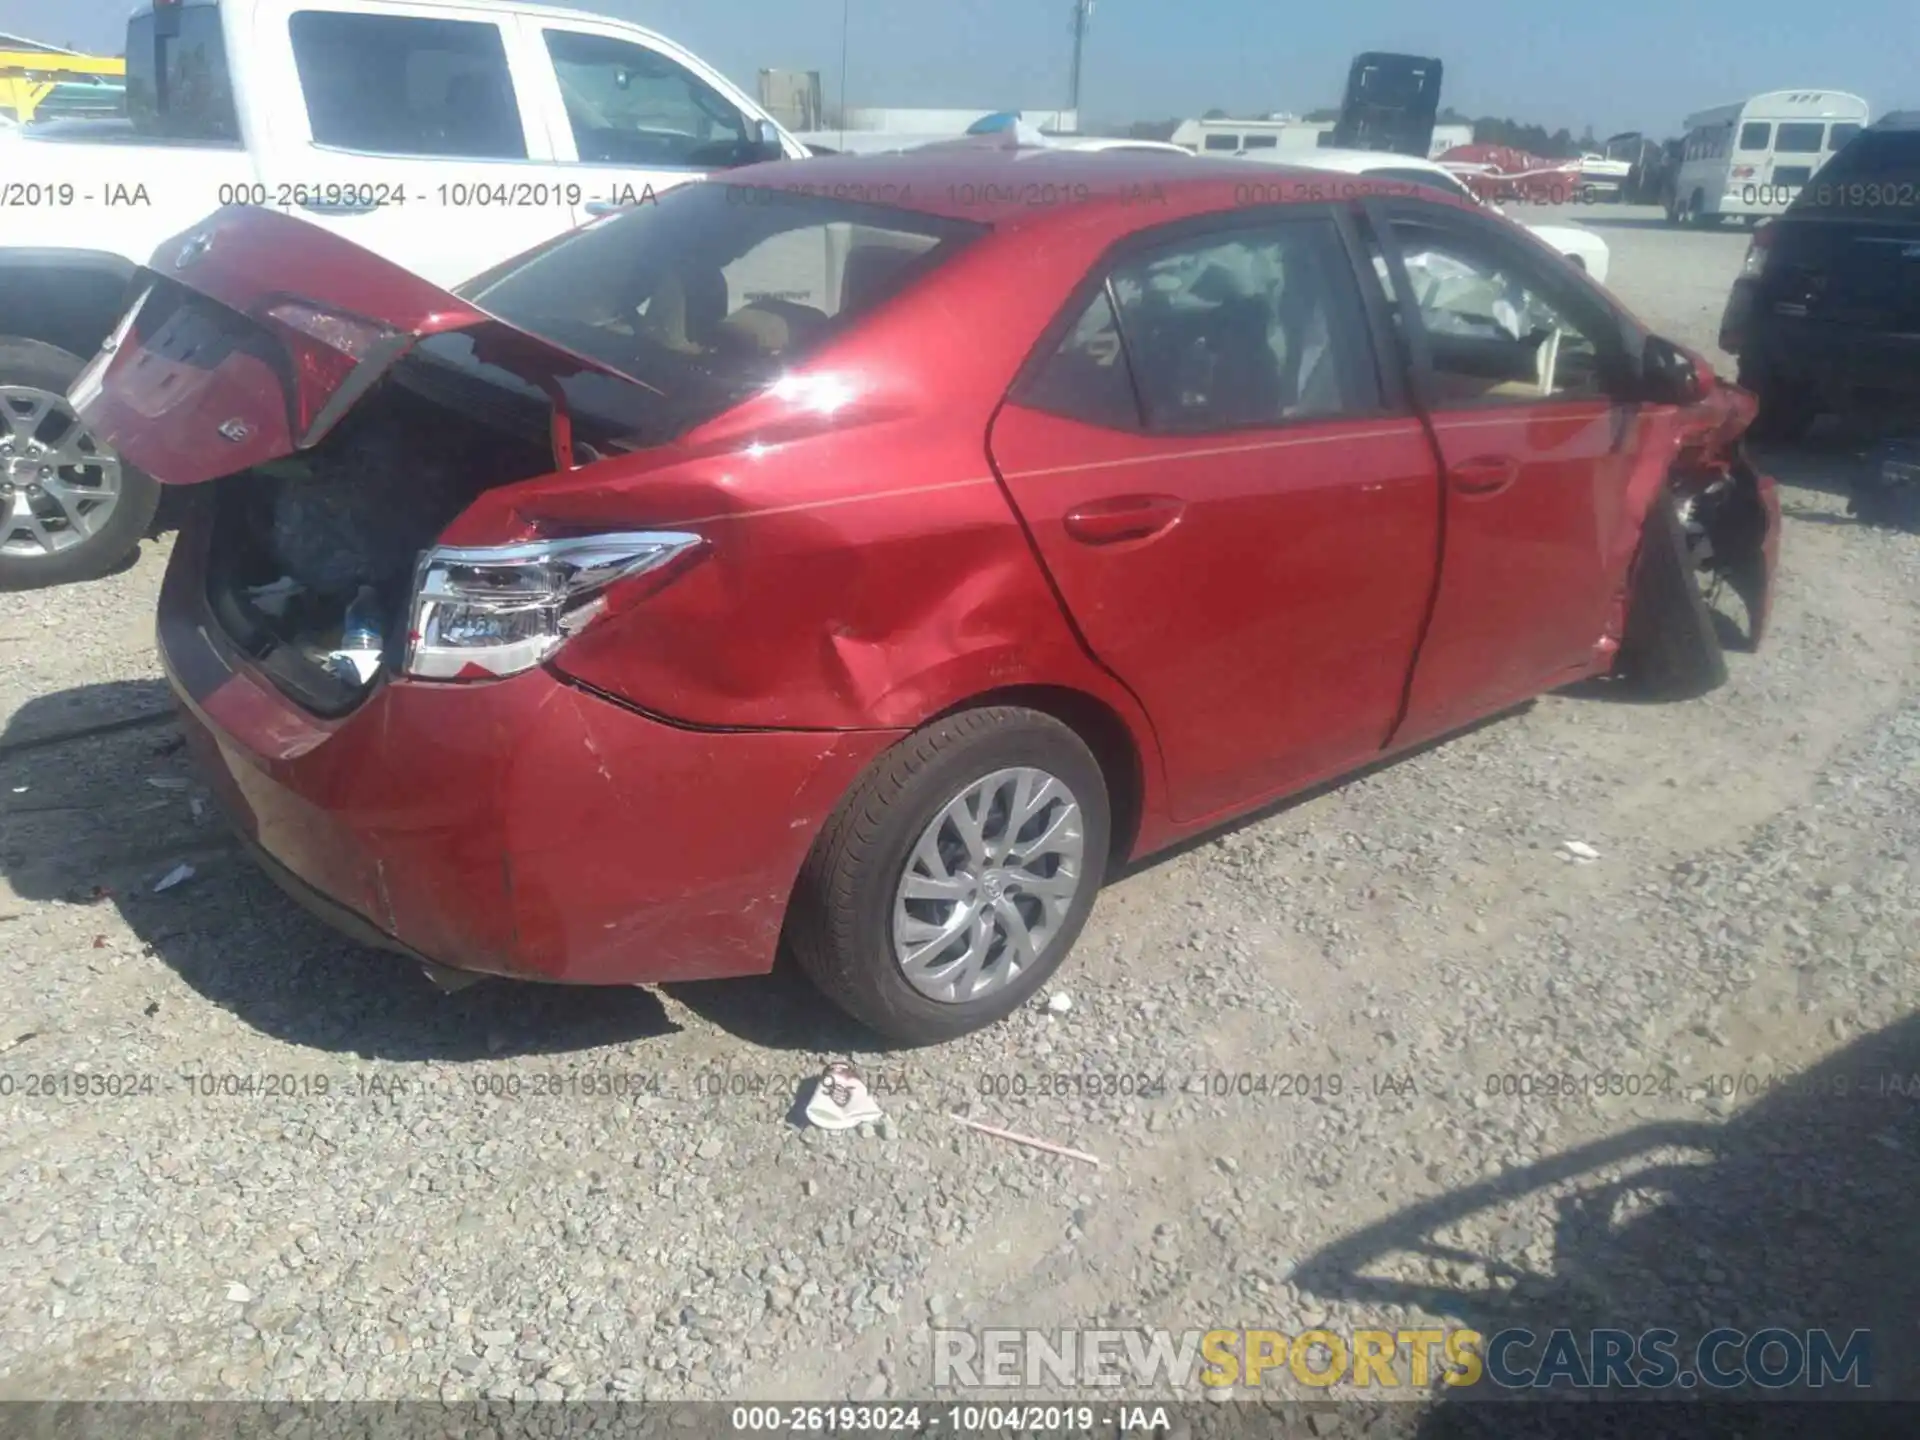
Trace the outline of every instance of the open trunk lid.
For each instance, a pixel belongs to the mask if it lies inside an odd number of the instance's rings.
[[[456,331],[468,333],[476,360],[509,372],[558,401],[561,381],[588,372],[647,390],[643,383],[548,340],[519,329],[365,249],[305,221],[264,209],[232,206],[159,246],[136,287],[139,297],[72,388],[71,401],[93,433],[130,463],[163,484],[194,484],[246,470],[318,445],[354,405],[424,338]],[[557,469],[571,463],[563,417],[553,427]]]

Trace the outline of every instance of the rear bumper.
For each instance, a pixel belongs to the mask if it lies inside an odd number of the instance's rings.
[[[253,670],[216,624],[206,600],[204,505],[182,528],[163,587],[157,631],[163,667],[179,701],[190,746],[231,820],[301,901],[356,938],[449,968],[570,983],[637,983],[762,973],[770,968],[793,881],[819,827],[866,764],[901,732],[709,732],[656,720],[538,669],[502,682],[454,685],[388,679],[351,715],[325,720],[304,711]]]
[[[1720,347],[1739,356],[1744,374],[1813,389],[1830,398],[1843,399],[1852,392],[1866,389],[1920,397],[1920,335],[1877,332],[1807,317],[1787,316],[1773,312],[1759,295],[1755,280],[1736,279],[1721,320]]]

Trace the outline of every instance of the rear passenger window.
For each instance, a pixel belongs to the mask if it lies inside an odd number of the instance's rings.
[[[315,143],[386,155],[507,159],[527,159],[527,145],[499,26],[489,23],[322,11],[299,11],[290,20],[291,39]]]
[[[1771,137],[1771,124],[1764,122],[1748,122],[1741,127],[1737,148],[1742,151],[1763,151],[1769,148]]]
[[[1103,287],[1079,316],[1049,361],[1037,371],[1017,399],[1034,408],[1107,428],[1139,429],[1141,420],[1133,384],[1108,291]]]
[[[1155,252],[1117,267],[1110,282],[1119,306],[1119,321],[1149,428],[1169,432],[1211,431],[1371,412],[1381,405],[1360,296],[1337,229],[1329,220],[1303,220],[1218,233]]]

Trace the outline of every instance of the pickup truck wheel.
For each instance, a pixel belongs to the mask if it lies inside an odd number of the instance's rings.
[[[159,502],[159,485],[123,463],[89,434],[66,401],[67,389],[85,366],[81,358],[45,342],[0,338],[0,589],[19,589],[97,578],[124,561],[151,524]]]
[[[1719,687],[1728,677],[1725,655],[1699,582],[1699,574],[1678,505],[1670,490],[1663,488],[1649,510],[1633,567],[1625,628],[1615,671],[1647,698],[1673,701],[1697,698]]]
[[[1110,835],[1109,803],[1101,767],[1085,743],[1061,721],[1031,709],[995,706],[964,711],[928,725],[879,757],[825,825],[800,873],[785,929],[795,959],[819,989],[846,1011],[894,1042],[917,1045],[949,1040],[1002,1018],[1032,997],[1060,965],[1082,929],[1103,879]]]

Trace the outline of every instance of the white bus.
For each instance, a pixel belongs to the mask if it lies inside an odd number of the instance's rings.
[[[1865,99],[1839,91],[1794,90],[1763,93],[1746,101],[1700,112],[1686,118],[1684,149],[1666,209],[1670,223],[1711,226],[1725,216],[1741,217],[1749,223],[1781,213],[1818,168],[1866,125],[1870,116]]]

